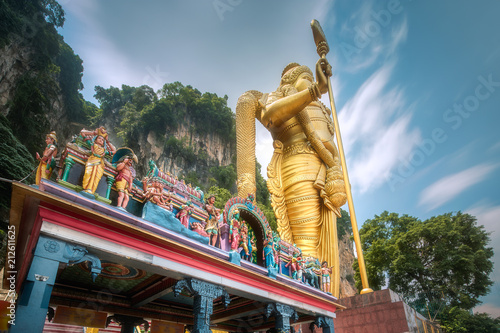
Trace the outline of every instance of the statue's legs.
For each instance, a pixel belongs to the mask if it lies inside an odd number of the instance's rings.
[[[302,250],[303,254],[311,255],[318,258],[318,244],[320,239],[321,223],[321,209],[323,205],[323,201],[314,185],[317,179],[325,176],[320,173],[322,162],[319,157],[313,154],[298,154],[287,157],[283,160],[282,167],[282,176],[287,209],[289,221],[294,243]]]
[[[339,297],[339,263],[336,218],[335,214],[325,205],[320,193],[326,178],[326,171],[321,160],[316,154],[304,153],[284,157],[282,164],[282,181],[284,189],[287,210],[293,241],[302,251],[303,255],[311,255],[322,261],[327,261],[329,265],[333,266],[332,281],[330,291],[334,296]]]
[[[86,166],[84,175],[82,183],[83,190],[89,190],[93,194],[96,190],[98,186],[100,180],[104,172],[104,166],[99,159],[98,161],[93,160],[90,162],[88,161]]]

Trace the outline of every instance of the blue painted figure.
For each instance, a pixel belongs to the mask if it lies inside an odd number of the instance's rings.
[[[268,232],[267,237],[264,241],[263,259],[265,260],[266,267],[270,268],[271,267],[276,267],[275,257],[274,244],[272,234],[271,232]]]

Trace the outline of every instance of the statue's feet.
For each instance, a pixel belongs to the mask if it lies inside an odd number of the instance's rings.
[[[278,269],[275,267],[268,267],[268,277],[273,278],[271,279],[276,279],[276,277],[278,273]]]
[[[91,190],[84,190],[80,192],[80,194],[87,198],[92,199],[96,199],[96,197],[92,192]]]

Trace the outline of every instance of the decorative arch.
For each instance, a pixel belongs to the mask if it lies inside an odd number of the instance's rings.
[[[257,263],[263,267],[263,262],[262,255],[264,238],[271,229],[267,220],[264,214],[253,202],[253,196],[245,199],[240,197],[233,197],[225,204],[223,215],[225,223],[229,224],[237,208],[240,213],[240,218],[248,223],[253,230],[255,234],[257,250]]]

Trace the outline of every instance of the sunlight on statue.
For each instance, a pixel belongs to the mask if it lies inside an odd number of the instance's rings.
[[[336,275],[339,266],[336,218],[340,216],[340,208],[346,201],[345,185],[338,152],[334,142],[334,126],[330,116],[330,110],[319,101],[321,95],[328,91],[328,80],[331,75],[331,67],[326,59],[322,58],[316,64],[316,80],[308,67],[293,63],[286,66],[282,74],[280,84],[276,91],[266,94],[255,91],[246,92],[239,98],[236,110],[237,142],[238,195],[245,198],[248,193],[255,193],[255,117],[270,131],[274,141],[274,153],[268,168],[268,185],[281,239],[300,247],[303,253],[333,263]],[[332,295],[338,295],[339,286],[337,282],[332,286]]]

